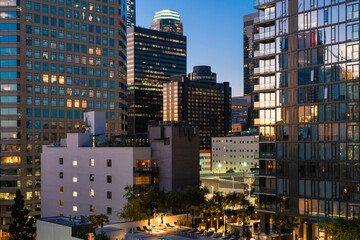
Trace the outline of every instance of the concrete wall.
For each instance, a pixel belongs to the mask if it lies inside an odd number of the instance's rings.
[[[166,191],[171,191],[191,185],[192,186],[198,186],[200,177],[199,170],[199,150],[200,146],[199,133],[197,129],[192,127],[172,126],[157,126],[149,128],[149,139],[152,151],[152,157],[153,161],[157,161],[159,166],[159,187],[164,187]]]
[[[57,216],[63,214],[64,216],[102,214],[107,214],[107,207],[112,208],[112,214],[108,215],[110,222],[115,222],[119,221],[117,214],[126,202],[126,200],[123,196],[125,193],[124,188],[128,185],[134,185],[134,166],[135,160],[143,160],[151,158],[150,148],[146,147],[137,148],[125,147],[83,147],[79,148],[75,143],[70,145],[73,141],[68,139],[68,147],[43,147],[42,162],[41,164],[42,172],[41,180],[42,184],[42,197],[41,201],[42,205],[41,211],[42,217]],[[107,159],[112,159],[112,167],[107,167]],[[112,183],[107,183],[107,175],[112,176]],[[107,199],[107,191],[112,192],[112,199]],[[89,161],[91,157],[95,162],[94,166],[90,166]],[[94,196],[90,198],[90,189],[94,189]],[[94,204],[94,212],[90,212],[90,204]],[[59,193],[59,186],[63,186],[64,192]],[[59,158],[63,158],[63,165],[59,165]],[[90,181],[90,174],[94,174],[94,181]],[[63,172],[63,179],[59,178],[59,172]],[[73,166],[73,160],[77,160],[77,166]],[[63,200],[63,206],[59,206],[59,200]],[[77,206],[78,210],[73,212],[73,206]],[[78,197],[73,197],[73,192],[77,192]],[[73,177],[77,177],[77,183],[73,182]]]
[[[77,238],[70,236],[72,235],[72,231],[71,227],[66,226],[49,222],[38,220],[37,221],[37,240],[65,240],[63,239],[70,240],[78,240],[81,238]]]
[[[251,172],[251,168],[255,168],[255,164],[258,164],[258,160],[255,155],[259,153],[259,144],[258,139],[254,136],[231,136],[233,137],[212,138],[212,169],[213,173],[225,173],[232,168],[236,172]]]

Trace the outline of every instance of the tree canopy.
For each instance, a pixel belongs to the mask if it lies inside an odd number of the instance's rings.
[[[33,217],[29,217],[28,215],[30,211],[29,210],[25,208],[24,201],[24,197],[21,193],[20,189],[19,188],[16,192],[16,196],[14,200],[14,203],[11,207],[11,213],[12,221],[9,227],[9,236],[10,234],[9,240],[31,240],[35,239],[36,228],[34,226],[34,222],[35,222]]]
[[[337,218],[332,221],[326,222],[320,224],[320,228],[324,229],[329,236],[332,236],[332,239],[337,240],[351,240],[360,239],[360,219],[357,218],[346,220],[343,218]]]

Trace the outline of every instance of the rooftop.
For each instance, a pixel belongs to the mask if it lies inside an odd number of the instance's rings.
[[[154,16],[153,21],[164,19],[171,20],[181,21],[180,15],[178,11],[168,9],[164,9],[164,10],[157,11]]]
[[[70,227],[84,225],[88,225],[93,224],[87,221],[86,217],[82,216],[80,216],[80,219],[69,217],[59,216],[55,216],[57,217],[50,217],[38,219],[41,221],[53,223],[61,225]]]

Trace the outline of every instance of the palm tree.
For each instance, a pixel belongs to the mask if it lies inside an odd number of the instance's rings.
[[[298,219],[294,217],[292,217],[281,215],[273,215],[272,217],[272,221],[274,225],[278,228],[278,232],[279,238],[281,240],[281,233],[282,227],[285,227],[285,229],[292,230],[297,227],[298,227],[299,223],[298,224]]]
[[[215,193],[212,198],[214,199],[214,209],[216,216],[216,228],[218,231],[219,227],[219,217],[221,212],[222,214],[225,209],[226,203],[224,195],[220,192],[215,192]]]
[[[201,212],[201,208],[198,206],[191,206],[189,210],[190,210],[190,212],[192,219],[192,226],[194,226],[194,218],[195,216],[199,216]]]
[[[206,223],[206,230],[210,229],[209,228],[208,224],[208,220],[207,220],[209,216],[210,215],[211,215],[211,211],[212,209],[211,202],[209,201],[204,202],[201,206],[201,211],[203,212],[205,221]],[[212,216],[210,216],[211,219]]]

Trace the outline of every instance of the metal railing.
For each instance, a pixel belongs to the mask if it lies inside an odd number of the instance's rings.
[[[254,7],[256,7],[266,4],[275,3],[275,0],[254,0]]]
[[[275,72],[275,67],[273,64],[272,66],[260,67],[254,69],[254,74],[262,74],[271,73]]]
[[[270,21],[275,20],[275,13],[271,13],[273,14],[269,14],[262,16],[261,16],[254,18],[254,23],[257,24],[255,23],[260,23]]]
[[[258,50],[254,52],[254,57],[259,57],[266,56],[270,55],[275,54],[276,50],[275,48],[267,48],[269,49]]]
[[[268,31],[260,33],[254,34],[254,40],[261,40],[270,39],[275,37],[275,30],[271,31]]]
[[[254,91],[266,90],[270,90],[275,89],[275,84],[257,84],[259,85],[254,85]]]

